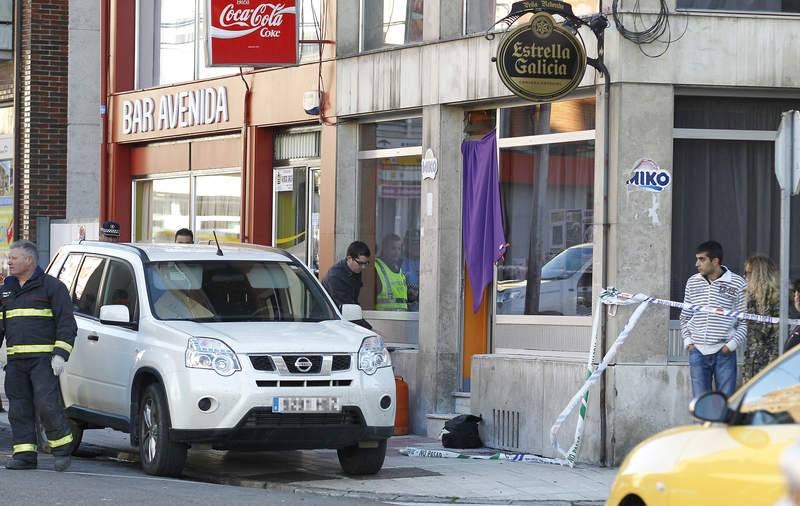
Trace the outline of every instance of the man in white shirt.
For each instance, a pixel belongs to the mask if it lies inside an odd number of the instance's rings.
[[[682,309],[680,320],[684,345],[688,350],[693,394],[694,398],[713,389],[712,387],[728,396],[734,392],[737,378],[736,348],[745,344],[746,336],[746,322],[740,319],[690,309]],[[720,243],[708,240],[697,247],[695,256],[698,273],[690,277],[686,284],[684,303],[700,306],[708,306],[737,311],[746,311],[745,280],[722,265],[723,252]]]

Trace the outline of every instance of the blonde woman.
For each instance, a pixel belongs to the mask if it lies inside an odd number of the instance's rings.
[[[775,264],[770,258],[763,256],[752,256],[745,263],[744,274],[748,284],[746,294],[748,312],[768,316],[778,317],[779,313],[779,279],[778,270]],[[742,383],[747,382],[767,365],[778,356],[778,325],[747,321],[747,340],[742,371]]]

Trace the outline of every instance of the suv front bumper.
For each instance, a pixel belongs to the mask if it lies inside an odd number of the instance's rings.
[[[257,407],[250,410],[234,429],[183,430],[179,429],[170,429],[170,439],[177,442],[194,443],[209,443],[217,450],[276,450],[332,448],[336,449],[354,445],[361,441],[380,440],[386,439],[393,434],[394,427],[372,427],[365,424],[361,410],[355,406],[344,406],[340,413],[273,413],[271,407]]]

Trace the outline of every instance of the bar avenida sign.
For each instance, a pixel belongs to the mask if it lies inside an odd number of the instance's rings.
[[[556,23],[552,15],[545,12],[536,12],[530,23],[512,30],[500,44],[496,58],[496,63],[499,75],[504,84],[515,94],[526,99],[539,102],[553,101],[571,92],[581,82],[586,66],[586,53],[582,42],[572,31]]]

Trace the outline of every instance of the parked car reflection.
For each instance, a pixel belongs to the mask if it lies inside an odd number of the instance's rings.
[[[591,314],[592,264],[593,252],[592,243],[584,243],[569,247],[544,264],[541,270],[541,279],[538,311],[528,311],[528,314],[542,314],[580,316]],[[527,279],[510,279],[497,282],[497,314],[525,315],[525,301],[527,286]],[[516,268],[517,273],[525,269]]]

